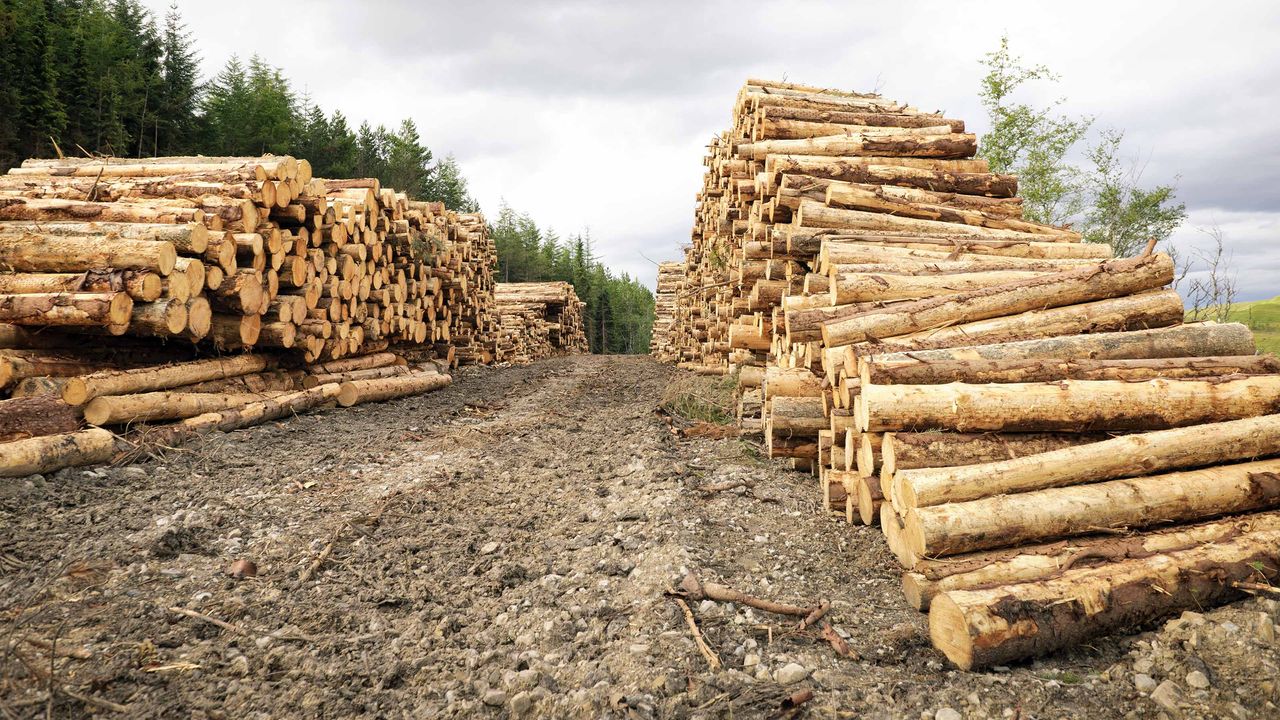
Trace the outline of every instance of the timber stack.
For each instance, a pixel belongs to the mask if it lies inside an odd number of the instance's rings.
[[[1184,323],[1182,301],[1172,289],[1173,261],[1150,246],[1137,258],[1112,258],[1109,246],[1084,243],[1076,232],[1024,219],[1015,177],[991,173],[962,122],[864,94],[750,80],[738,96],[732,129],[711,143],[706,177],[664,357],[701,372],[737,372],[743,430],[762,432],[769,454],[815,473],[825,507],[850,522],[877,525],[902,568],[907,602],[929,612],[932,642],[965,670],[1006,663],[1056,650],[1098,635],[1130,630],[1176,611],[1235,600],[1250,583],[1274,583],[1280,569],[1280,433],[1280,362],[1258,354],[1250,330],[1240,324]]]
[[[583,323],[583,305],[570,283],[562,281],[497,284],[495,288],[495,311],[498,322],[497,359],[504,362],[525,363],[555,355],[588,352],[588,346]]]
[[[659,264],[655,297],[654,320],[651,338],[651,354],[659,360],[670,361],[676,359],[676,352],[672,345],[672,332],[677,298],[684,288],[685,267],[683,263],[675,262],[666,262]]]
[[[492,361],[497,344],[492,272],[497,254],[481,215],[449,212],[440,203],[415,202],[372,179],[314,179],[305,159],[270,157],[29,160],[0,178],[0,442],[7,441],[0,476],[100,461],[111,434],[84,425],[116,427],[178,419],[168,432],[194,420],[227,429],[334,402],[346,404],[441,387],[452,365]],[[91,448],[79,449],[82,433],[92,438]]]

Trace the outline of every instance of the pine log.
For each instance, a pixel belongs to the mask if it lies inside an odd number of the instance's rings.
[[[1280,414],[1124,436],[1086,445],[1067,448],[1019,458],[960,467],[899,470],[893,477],[893,498],[900,512],[911,508],[977,500],[985,497],[1076,485],[1179,469],[1228,463],[1280,454]]]
[[[420,372],[398,377],[350,381],[342,383],[338,398],[339,405],[345,407],[368,402],[379,402],[392,399],[421,394],[445,387],[452,382],[451,376],[434,372]]]
[[[1280,530],[1280,512],[1263,512],[1193,525],[1180,526],[1127,536],[1097,535],[1005,550],[986,551],[936,560],[922,559],[902,577],[902,588],[909,604],[919,610],[928,610],[932,599],[941,593],[956,590],[975,590],[1055,578],[1072,569],[1093,567],[1147,557],[1160,553],[1190,549],[1207,544],[1228,541],[1250,532]]]
[[[833,229],[802,229],[790,228],[787,234],[787,251],[798,256],[818,255],[826,245],[830,254],[846,245],[854,247],[877,246],[891,249],[1010,258],[1029,260],[1091,260],[1097,262],[1112,258],[1113,254],[1109,246],[1093,243],[1067,243],[1028,239],[1018,240],[1006,240],[964,236],[961,228],[956,234],[942,237],[917,233],[888,233],[872,231],[852,231]],[[838,259],[838,255],[833,255],[832,260]]]
[[[1014,383],[1047,382],[1066,379],[1081,380],[1117,380],[1132,381],[1159,378],[1204,378],[1231,375],[1280,374],[1280,360],[1272,355],[1247,355],[1226,357],[1195,357],[1109,360],[1040,358],[999,360],[948,360],[925,362],[911,358],[889,361],[883,355],[858,359],[861,385],[975,383]]]
[[[390,352],[380,352],[366,355],[314,364],[307,367],[308,372],[315,374],[335,374],[399,364],[406,364],[402,357]]]
[[[76,431],[81,426],[79,409],[67,404],[55,395],[48,394],[35,396],[0,400],[0,443],[4,443],[27,438]]]
[[[150,302],[159,298],[164,284],[158,275],[150,272],[126,270],[121,271],[101,270],[77,273],[10,273],[0,274],[0,293],[15,294],[84,292],[127,292],[135,301]]]
[[[914,356],[920,351],[957,346],[969,346],[979,343],[1009,343],[1040,338],[1140,330],[1178,325],[1184,317],[1181,296],[1174,290],[1161,290],[1042,310],[1034,310],[1018,314],[971,322],[848,346],[853,357],[860,358],[874,355],[907,352]]]
[[[945,428],[962,432],[987,431],[1018,432],[1085,432],[1164,429],[1257,416],[1280,412],[1280,376],[1264,375],[1203,380],[1162,378],[1133,382],[1106,380],[1067,380],[1051,383],[1011,383],[924,385],[871,385],[862,387],[863,413],[859,418],[860,431],[868,432]]]
[[[197,254],[205,253],[212,235],[202,223],[172,224],[162,223],[108,222],[31,222],[13,221],[0,223],[0,234],[94,237],[110,237],[157,242],[168,242],[181,254]]]
[[[287,393],[269,399],[259,400],[223,410],[198,415],[148,432],[142,438],[142,444],[165,447],[172,446],[209,432],[220,431],[227,432],[294,415],[333,402],[338,396],[340,386],[332,383],[304,390]]]
[[[964,323],[1039,309],[1066,306],[1127,295],[1157,288],[1172,281],[1173,264],[1168,255],[1153,255],[1101,263],[1096,266],[1053,274],[1030,280],[944,297],[932,298],[869,312],[863,315],[823,324],[823,339],[828,348],[872,339],[892,337],[958,323]]]
[[[184,224],[203,221],[206,216],[202,209],[181,205],[167,205],[160,201],[133,203],[103,203],[60,199],[26,198],[0,195],[0,220],[35,221],[75,221],[159,223]]]
[[[30,326],[103,326],[128,324],[134,303],[126,292],[73,292],[66,293],[0,294],[0,322]]]
[[[41,351],[11,350],[0,349],[0,389],[28,378],[43,376],[66,377],[95,372],[103,368],[105,364],[74,354],[54,355]],[[51,343],[67,349],[74,349],[63,343]],[[78,337],[71,340],[82,345],[84,339]],[[20,343],[27,347],[35,343]]]
[[[829,293],[832,305],[877,301],[912,300],[973,291],[1037,278],[1055,271],[1037,271],[1001,270],[991,271],[922,275],[916,274],[896,274],[889,272],[859,273],[842,273],[833,277],[829,287]]]
[[[820,397],[822,393],[821,378],[806,369],[787,369],[774,366],[769,366],[764,373],[761,385],[764,399],[769,400],[777,396],[804,397]]]
[[[173,269],[178,256],[171,243],[97,236],[26,234],[0,234],[0,264],[16,271],[33,272],[79,272],[109,268],[120,269],[149,270],[167,276]]]
[[[1239,598],[1245,593],[1233,584],[1239,582],[1273,582],[1280,574],[1280,531],[1258,531],[1218,543],[1097,567],[1070,571],[1051,579],[984,590],[947,592],[934,599],[930,612],[930,634],[934,644],[956,665],[967,670],[1009,662],[1049,652],[1100,635],[1145,624],[1173,612],[1188,608],[1202,609]]]
[[[929,363],[942,361],[1031,359],[1042,358],[1075,359],[1124,359],[1229,356],[1253,355],[1257,350],[1252,331],[1245,324],[1204,322],[1128,332],[1105,332],[1087,335],[1052,337],[1005,343],[970,345],[929,350],[875,353],[877,361],[891,363],[909,360]]]
[[[976,135],[964,133],[950,133],[938,135],[906,134],[877,134],[864,135],[840,135],[792,140],[769,140],[739,145],[737,149],[738,156],[756,160],[763,160],[770,154],[834,156],[893,156],[942,159],[961,159],[973,156],[977,149]]]
[[[187,312],[187,325],[184,333],[185,337],[194,340],[200,340],[207,336],[211,328],[213,315],[210,304],[206,298],[202,296],[189,299],[186,304]]]
[[[302,379],[302,387],[309,388],[328,383],[342,383],[350,381],[397,377],[411,374],[415,371],[404,365],[388,365],[388,366],[358,370],[354,370],[342,373],[308,374]]]
[[[303,388],[302,383],[307,374],[301,370],[267,370],[267,371],[196,383],[175,388],[175,391],[185,393],[216,393],[247,394],[262,393],[270,391],[283,391],[292,392]]]
[[[95,398],[106,395],[117,395],[169,389],[184,385],[262,371],[268,367],[269,361],[266,357],[257,355],[241,355],[232,357],[201,360],[164,366],[100,372],[69,379],[63,388],[62,399],[72,405],[82,405]]]
[[[767,174],[795,173],[855,183],[892,185],[933,191],[999,198],[1013,198],[1017,192],[1017,179],[1014,175],[988,173],[984,162],[960,161],[935,161],[931,163],[912,163],[910,158],[870,157],[866,158],[787,155],[774,155],[767,156],[765,170]]]
[[[881,448],[881,479],[888,491],[891,479],[899,472],[910,469],[966,466],[1018,458],[1101,441],[1108,439],[1108,435],[1075,433],[1021,433],[890,432],[884,433]]]
[[[157,336],[172,336],[181,334],[187,328],[188,318],[187,303],[172,299],[158,302],[138,304],[134,306],[129,323],[129,332],[136,335]]]
[[[81,431],[41,436],[0,444],[0,477],[20,477],[37,473],[47,473],[67,467],[93,464],[109,461],[114,451],[114,436],[108,431],[95,428]]]
[[[90,424],[99,426],[128,424],[161,420],[183,419],[263,400],[280,393],[230,394],[162,391],[155,392],[97,397],[84,406],[84,419]]]
[[[803,199],[794,221],[797,227],[861,230],[875,230],[895,232],[911,232],[946,237],[957,235],[991,239],[1056,241],[1063,242],[1079,242],[1079,234],[1071,231],[1048,227],[1039,232],[963,224],[942,220],[920,219],[889,214],[831,207],[813,200]]]
[[[1194,470],[1026,492],[971,501],[911,509],[905,514],[906,537],[915,555],[937,557],[994,548],[1015,546],[1035,541],[1086,534],[1100,530],[1149,527],[1160,524],[1192,522],[1226,514],[1268,509],[1280,505],[1280,460],[1263,460]]]
[[[862,187],[855,184],[837,184],[827,188],[824,200],[826,207],[877,213],[886,213],[901,217],[974,226],[982,228],[1008,230],[1036,234],[1077,237],[1078,235],[1056,227],[1028,221],[1002,213],[989,213],[978,209],[948,206],[944,204],[920,202],[926,198],[900,198],[875,186]],[[827,225],[810,220],[800,221],[811,226],[841,227],[844,225]],[[824,214],[829,219],[840,216],[838,214]]]
[[[251,315],[231,315],[214,312],[207,337],[220,347],[231,348],[252,347],[256,342],[261,331],[261,317],[255,314]]]

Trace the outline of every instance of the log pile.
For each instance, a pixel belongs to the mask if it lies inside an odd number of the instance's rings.
[[[559,354],[583,353],[589,351],[583,323],[583,305],[570,283],[561,281],[522,283],[497,283],[495,290],[495,311],[498,321],[496,360],[506,362],[525,363]]]
[[[678,296],[684,289],[683,283],[685,271],[683,263],[666,262],[659,265],[656,285],[654,319],[650,348],[651,355],[662,361],[671,361],[677,357],[672,344],[672,331],[675,320],[674,315]]]
[[[463,361],[484,362],[493,350],[492,269],[497,257],[481,216],[449,212],[439,203],[413,202],[374,179],[332,180],[313,178],[306,160],[268,156],[257,158],[155,158],[144,160],[67,159],[28,160],[0,180],[0,323],[97,335],[163,338],[193,342],[208,350],[291,349],[308,362],[360,354],[398,344],[434,346],[442,358],[457,352]]]
[[[1243,582],[1273,582],[1280,573],[1280,459],[1280,437],[1270,430],[1280,419],[1280,362],[1257,353],[1251,332],[1241,324],[1185,323],[1169,257],[1148,247],[1140,257],[1112,259],[1109,247],[1084,243],[1076,232],[1024,220],[1015,177],[990,173],[962,122],[869,95],[749,79],[735,103],[732,128],[712,141],[692,238],[679,278],[662,358],[701,372],[739,372],[739,415],[745,431],[761,431],[769,454],[815,473],[825,507],[847,521],[877,525],[903,568],[906,599],[929,614],[933,644],[960,668],[980,668],[1046,653],[1100,634],[1129,630],[1177,610],[1232,600]]]

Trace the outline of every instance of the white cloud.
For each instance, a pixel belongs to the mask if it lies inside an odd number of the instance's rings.
[[[412,116],[434,153],[456,155],[481,204],[492,213],[502,198],[563,234],[589,226],[606,263],[652,281],[652,259],[674,258],[689,234],[705,141],[728,122],[734,95],[746,76],[787,77],[796,82],[857,89],[880,87],[886,96],[958,116],[979,132],[985,126],[976,97],[981,57],[1008,31],[1016,53],[1057,70],[1063,81],[1039,90],[1037,100],[1069,97],[1068,112],[1095,115],[1099,124],[1125,128],[1129,149],[1146,160],[1145,180],[1154,184],[1179,176],[1179,194],[1197,222],[1215,213],[1238,224],[1223,225],[1237,257],[1258,256],[1241,283],[1254,294],[1275,295],[1264,267],[1280,254],[1271,249],[1280,212],[1280,143],[1275,142],[1270,120],[1279,115],[1280,6],[1262,1],[1215,4],[1168,2],[1159,4],[1080,1],[1065,5],[1017,2],[676,2],[617,3],[576,0],[448,3],[381,1],[178,2],[211,73],[233,53],[259,53],[326,109],[341,109],[351,120],[390,124]],[[145,0],[162,15],[170,0]]]

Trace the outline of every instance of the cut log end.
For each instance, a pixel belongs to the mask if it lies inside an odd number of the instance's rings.
[[[934,646],[959,668],[968,671],[974,666],[974,643],[969,634],[968,622],[961,607],[945,593],[932,599],[929,608],[929,628],[931,640]]]

